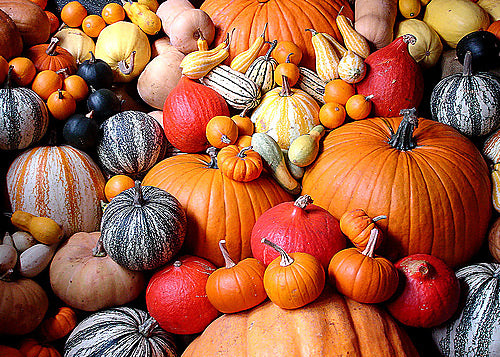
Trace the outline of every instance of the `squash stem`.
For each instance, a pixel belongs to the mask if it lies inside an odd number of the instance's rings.
[[[206,151],[210,157],[211,160],[209,164],[208,163],[208,168],[214,169],[218,169],[217,160],[217,149],[214,147],[209,147]]]
[[[309,195],[305,194],[296,199],[293,205],[302,209],[305,209],[308,205],[313,203],[313,199]]]
[[[463,71],[462,75],[466,77],[471,76],[472,72],[472,55],[471,51],[467,51],[464,58],[464,62]]]
[[[403,42],[405,42],[407,44],[413,45],[415,44],[417,40],[415,36],[411,34],[404,34],[403,37]]]
[[[418,120],[415,107],[410,109],[401,109],[400,114],[404,116],[398,128],[396,133],[392,135],[389,141],[389,144],[396,149],[404,151],[410,150],[416,147],[416,143],[413,139],[413,133],[415,129],[418,125]]]
[[[237,157],[241,158],[245,158],[247,156],[246,153],[248,151],[252,149],[253,147],[254,146],[250,146],[242,148],[238,154],[237,153]]]
[[[225,268],[229,268],[228,269],[233,267],[236,265],[229,255],[229,254],[226,248],[226,241],[224,240],[220,240],[219,243],[219,247],[224,258],[225,262]]]
[[[145,337],[148,338],[152,335],[153,330],[158,327],[158,322],[151,316],[149,316],[143,323],[138,326],[138,332]]]
[[[362,254],[368,257],[373,257],[377,241],[379,236],[379,232],[378,228],[373,228],[370,232],[370,236],[367,245],[363,251],[362,250]]]
[[[285,250],[273,242],[272,242],[265,238],[262,238],[261,242],[270,246],[274,249],[279,253],[281,257],[280,266],[285,267],[291,265],[294,261],[294,259],[288,254],[287,254]]]
[[[145,203],[143,195],[141,186],[141,182],[138,180],[136,180],[135,183],[135,188],[134,203],[133,201],[134,207],[140,207],[144,206]]]
[[[59,39],[55,37],[52,37],[50,41],[50,43],[45,52],[46,52],[46,54],[50,56],[54,56],[58,54],[55,51],[57,45],[59,41]]]
[[[264,56],[264,58],[267,62],[268,61],[271,59],[271,54],[273,50],[274,50],[277,45],[278,41],[276,40],[271,41],[273,42],[268,42],[270,45],[268,50]]]
[[[385,219],[388,217],[385,215],[380,215],[375,217],[372,219],[372,223],[373,221],[374,223],[380,220]]]
[[[4,87],[5,89],[9,89],[11,88],[11,84],[14,67],[13,65],[10,65],[8,69],[7,77],[5,82]]]
[[[92,249],[92,253],[93,257],[105,257],[107,254],[104,249],[102,239],[102,235],[100,235],[95,247]]]
[[[0,276],[0,280],[5,281],[10,281],[12,276],[14,272],[14,269],[11,268],[6,271],[1,275]]]
[[[282,89],[280,92],[280,97],[288,97],[292,95],[293,93],[290,87],[289,83],[288,78],[286,75],[282,75],[282,80],[283,84],[282,85]]]
[[[231,139],[229,139],[229,137],[227,135],[223,134],[221,136],[221,142],[225,144],[229,144],[231,143]]]
[[[121,73],[123,73],[125,75],[129,75],[133,72],[134,68],[136,51],[134,51],[130,54],[129,58],[129,62],[128,66],[125,60],[122,60],[118,62],[118,67]]]

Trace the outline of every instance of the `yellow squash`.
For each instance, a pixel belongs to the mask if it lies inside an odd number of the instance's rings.
[[[312,39],[311,39],[315,54],[316,60],[316,71],[318,75],[322,80],[326,81],[330,81],[334,79],[338,78],[338,73],[337,69],[339,62],[339,57],[333,44],[323,34],[318,32],[313,29],[306,29],[306,31],[310,31],[312,34]]]
[[[139,2],[135,2],[131,0],[122,0],[124,10],[131,21],[138,26],[148,35],[155,35],[161,30],[162,26],[161,19],[145,4]]]

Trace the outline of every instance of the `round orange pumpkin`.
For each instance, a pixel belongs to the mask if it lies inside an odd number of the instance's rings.
[[[26,357],[61,357],[61,355],[55,347],[51,345],[43,343],[38,342],[35,338],[27,338],[21,342],[20,351]]]
[[[55,314],[44,318],[38,329],[40,336],[42,336],[43,340],[47,342],[52,342],[62,338],[66,336],[76,327],[77,321],[77,316],[75,310],[67,306],[61,306]]]
[[[59,39],[56,37],[52,37],[50,43],[38,44],[27,49],[26,55],[34,64],[37,70],[37,71],[50,70],[57,71],[64,68],[67,68],[67,73],[72,74],[76,73],[77,67],[76,60],[70,52],[58,45]]]

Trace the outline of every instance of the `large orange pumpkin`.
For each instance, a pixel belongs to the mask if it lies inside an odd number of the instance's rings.
[[[487,166],[479,151],[470,140],[451,127],[431,120],[416,117],[414,112],[410,111],[403,117],[367,119],[346,124],[330,132],[323,142],[324,149],[313,165],[309,166],[303,178],[303,193],[316,198],[314,203],[328,210],[338,219],[346,212],[360,207],[370,216],[375,216],[383,212],[388,218],[376,222],[386,235],[379,254],[392,259],[397,259],[410,254],[423,253],[434,255],[453,267],[466,262],[480,249],[485,237],[492,210],[491,195],[491,185]]]
[[[338,356],[393,357],[418,356],[416,349],[407,335],[385,311],[373,304],[363,304],[344,297],[326,288],[322,295],[312,303],[299,309],[289,310],[282,309],[270,301],[264,303],[251,310],[233,314],[226,314],[213,321],[185,350],[181,357],[202,356],[282,356],[309,357],[316,356],[329,357]]]
[[[209,156],[200,154],[185,154],[167,158],[154,166],[144,178],[142,184],[162,188],[177,198],[185,209],[187,214],[187,232],[184,244],[186,252],[209,260],[219,267],[224,266],[224,260],[219,248],[218,242],[223,238],[226,242],[226,247],[233,260],[237,262],[251,255],[250,238],[252,229],[256,220],[263,212],[279,203],[292,200],[291,196],[282,189],[270,176],[262,175],[258,179],[248,182],[239,182],[226,177],[217,167],[214,153],[211,160]]]
[[[235,0],[231,1],[207,0],[201,5],[201,9],[208,13],[216,27],[215,44],[224,41],[226,34],[235,28],[231,42],[229,58],[225,61],[229,64],[235,56],[249,48],[252,43],[262,34],[262,30],[267,22],[266,40],[291,41],[300,47],[303,53],[301,64],[311,69],[315,69],[315,56],[309,33],[304,29],[313,28],[319,32],[327,32],[342,42],[342,37],[336,25],[335,19],[341,7],[343,6],[342,14],[353,20],[353,12],[347,0],[299,0],[295,1],[281,0]],[[262,48],[262,56],[267,47]]]

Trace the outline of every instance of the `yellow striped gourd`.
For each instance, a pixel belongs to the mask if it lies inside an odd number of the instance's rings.
[[[268,25],[266,22],[264,29],[262,33],[253,43],[247,50],[242,52],[235,57],[230,63],[230,67],[238,72],[245,73],[249,67],[259,55],[260,52],[265,42],[265,33]]]
[[[347,50],[347,49],[336,40],[331,34],[327,33],[320,33],[329,40],[334,47],[340,59],[342,57],[346,54]]]
[[[336,23],[338,28],[341,33],[346,48],[351,50],[360,56],[364,59],[370,54],[370,48],[368,42],[365,37],[355,30],[350,21],[347,17],[341,14],[343,6],[339,11],[339,12],[336,18]]]
[[[220,49],[214,52],[214,50],[197,50],[186,55],[181,61],[180,66],[182,69],[182,74],[191,79],[199,79],[203,77],[214,68],[225,60],[229,55],[230,40],[227,43],[223,42],[224,46]]]
[[[310,31],[312,33],[312,37],[311,41],[315,52],[316,62],[316,72],[320,78],[327,82],[337,78],[339,78],[338,73],[337,67],[340,60],[336,52],[334,47],[330,41],[322,34],[313,29],[306,29],[306,31]]]
[[[491,172],[492,184],[492,197],[493,205],[496,211],[500,213],[500,163],[498,163],[493,166],[492,174]]]

